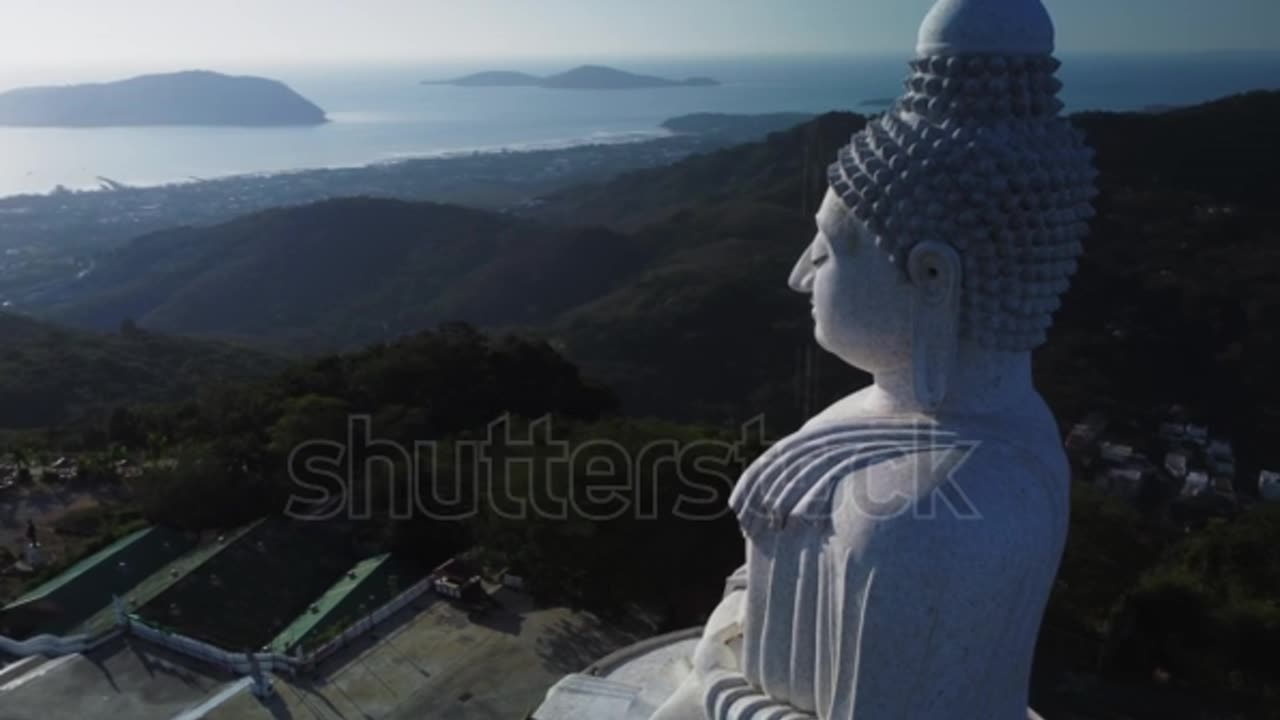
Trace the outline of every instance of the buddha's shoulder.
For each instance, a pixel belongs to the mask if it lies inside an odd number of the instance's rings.
[[[836,532],[862,532],[869,524],[886,533],[897,527],[913,533],[915,524],[930,523],[934,534],[956,532],[1012,536],[1044,529],[1047,522],[1052,537],[1064,531],[1069,504],[1069,468],[1060,443],[1049,430],[1023,427],[1007,432],[994,431],[989,427],[962,426],[934,423],[911,429],[905,424],[885,423],[890,432],[879,434],[900,449],[883,453],[883,461],[868,464],[859,471],[841,479],[835,493],[833,507]]]
[[[832,424],[854,422],[874,414],[869,408],[873,394],[873,387],[867,387],[840,399],[820,411],[806,422],[801,431],[820,426]]]

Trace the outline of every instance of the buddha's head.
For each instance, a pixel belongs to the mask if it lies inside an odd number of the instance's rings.
[[[818,343],[849,363],[874,373],[915,365],[920,403],[934,407],[945,392],[947,367],[965,349],[1022,355],[1042,344],[1074,270],[1091,217],[1096,173],[1082,135],[1062,117],[1051,21],[1039,0],[940,0],[925,20],[903,98],[854,137],[828,171],[830,187],[817,219],[819,232],[792,272],[791,287],[812,294]]]

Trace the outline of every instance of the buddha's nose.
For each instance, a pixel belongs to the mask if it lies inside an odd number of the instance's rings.
[[[798,292],[807,294],[812,292],[813,286],[813,280],[815,268],[812,261],[813,248],[811,244],[803,252],[793,269],[788,280],[789,287]]]

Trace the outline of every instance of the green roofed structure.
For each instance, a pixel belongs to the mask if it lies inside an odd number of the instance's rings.
[[[189,551],[196,544],[193,537],[179,531],[152,526],[132,533],[79,561],[52,579],[27,593],[0,610],[0,632],[18,639],[40,634],[66,635],[77,631],[86,620],[110,608],[113,597],[122,596],[161,569]]]
[[[128,612],[139,608],[202,566],[263,521],[259,520],[236,529],[224,532],[215,539],[203,543],[169,563],[163,566],[120,596]],[[106,630],[115,623],[114,609],[108,606],[86,620],[74,632],[93,635]]]
[[[331,525],[272,517],[253,526],[200,566],[136,608],[135,615],[153,628],[179,634],[234,652],[263,649],[299,616],[360,559],[349,533]]]
[[[270,644],[271,651],[289,654],[300,648],[305,651],[314,650],[396,598],[425,576],[424,572],[414,570],[387,553],[360,561],[311,605],[306,611],[280,632]]]

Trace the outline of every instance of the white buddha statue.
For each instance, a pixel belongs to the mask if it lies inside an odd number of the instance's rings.
[[[625,650],[553,688],[535,718],[549,720],[1023,720],[1028,717],[1028,686],[1034,646],[1067,533],[1069,476],[1057,426],[1032,384],[1030,351],[1041,344],[1073,272],[1093,209],[1095,171],[1081,135],[1060,117],[1053,26],[1040,0],[939,0],[923,24],[905,96],[854,138],[829,171],[830,187],[817,217],[817,233],[791,272],[790,287],[811,297],[817,343],[846,362],[873,374],[873,385],[832,405],[764,454],[741,478],[730,501],[745,537],[747,562],[729,581],[725,597],[697,639],[662,638]]]
[[[730,502],[745,535],[747,560],[703,632],[678,688],[656,711],[633,705],[628,716],[667,720],[1022,720],[1028,717],[1028,686],[1034,646],[1067,531],[1069,475],[1055,420],[1032,384],[1030,351],[1041,344],[1076,265],[1095,193],[1092,154],[1060,113],[1051,21],[1040,0],[941,0],[925,20],[905,97],[851,140],[829,172],[830,188],[817,218],[817,234],[792,271],[789,285],[812,298],[816,341],[826,350],[873,375],[875,384],[829,407],[760,458],[742,478]]]

